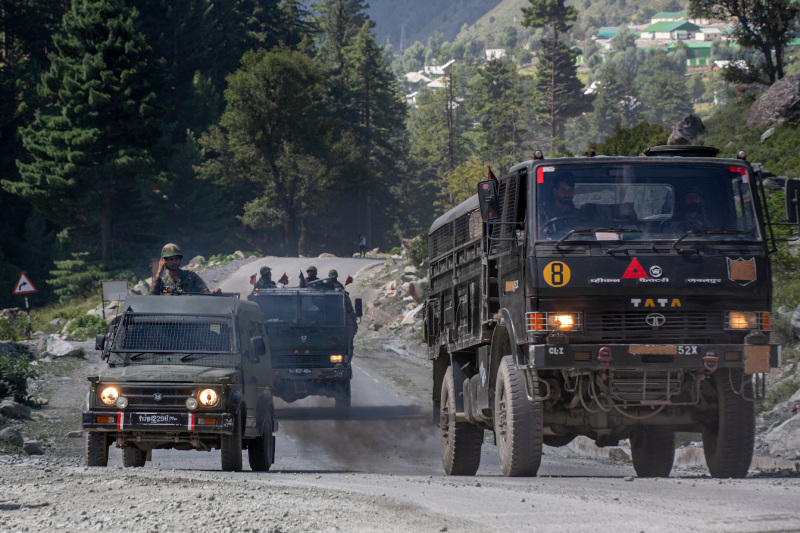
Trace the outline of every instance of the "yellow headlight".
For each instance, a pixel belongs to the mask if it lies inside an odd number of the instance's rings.
[[[757,329],[757,313],[753,312],[729,311],[729,327],[733,329]]]
[[[201,391],[198,396],[198,399],[202,405],[207,406],[211,406],[215,405],[218,401],[219,397],[217,392],[213,389],[209,388]]]
[[[343,356],[341,355],[331,355],[330,358],[330,362],[333,363],[341,363],[343,360]]]
[[[99,397],[102,403],[109,406],[115,405],[119,396],[119,392],[116,387],[110,386],[103,388]]]

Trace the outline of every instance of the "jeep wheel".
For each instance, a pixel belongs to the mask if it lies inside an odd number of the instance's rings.
[[[751,376],[734,369],[719,369],[712,376],[711,382],[716,392],[717,408],[711,415],[711,419],[703,431],[704,452],[709,470],[713,478],[743,478],[747,475],[753,456],[755,434],[755,425],[754,402],[744,399],[753,397]]]
[[[146,461],[147,453],[146,451],[133,448],[123,448],[123,465],[126,467],[141,467],[145,466]]]
[[[510,477],[536,476],[541,462],[543,439],[541,402],[530,402],[527,398],[523,372],[517,371],[511,355],[504,357],[499,367],[496,380],[494,414],[494,427],[500,464],[503,474]],[[538,394],[538,383],[535,383],[536,390]]]
[[[250,467],[254,471],[268,471],[274,461],[274,451],[275,439],[272,433],[272,423],[271,419],[267,419],[265,423],[265,430],[262,435],[251,441],[248,446],[248,459]]]
[[[440,417],[439,422],[441,434],[441,447],[442,461],[445,472],[449,475],[475,475],[480,465],[483,429],[467,422],[456,422],[455,390],[452,367],[449,367],[445,374],[441,389]]]
[[[336,418],[348,418],[350,413],[351,405],[351,387],[350,382],[348,379],[337,388],[334,396],[335,402],[334,413],[335,411]]]
[[[232,436],[223,434],[221,437],[221,466],[223,471],[233,471],[237,472],[242,470],[242,428],[239,413],[236,413],[234,417],[234,424]]]
[[[651,477],[668,477],[673,466],[675,454],[675,434],[669,426],[639,426],[630,434],[630,441],[632,460],[634,468],[638,477],[646,478]]]
[[[85,440],[85,460],[86,466],[95,467],[106,467],[108,462],[108,452],[109,442],[104,432],[87,432]]]

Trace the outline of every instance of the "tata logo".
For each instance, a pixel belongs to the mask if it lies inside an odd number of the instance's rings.
[[[307,336],[306,335],[302,335],[301,337],[301,341],[304,342],[308,341],[307,340]]]
[[[159,402],[162,401],[163,397],[162,393],[158,392],[154,394],[153,397],[154,400]]]
[[[644,307],[645,308],[652,308],[659,307],[664,308],[668,307],[677,308],[681,308],[681,301],[677,298],[631,298],[630,301],[634,308]]]
[[[657,313],[653,313],[648,315],[645,319],[646,323],[652,327],[659,327],[665,324],[666,318],[661,314]]]

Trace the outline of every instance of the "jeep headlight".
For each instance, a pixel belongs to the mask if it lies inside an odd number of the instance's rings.
[[[108,406],[112,406],[116,404],[117,400],[119,397],[119,392],[117,388],[112,386],[107,386],[102,389],[99,398],[102,403]]]
[[[203,406],[210,407],[218,404],[219,396],[216,390],[211,388],[203,389],[198,395],[198,400]]]

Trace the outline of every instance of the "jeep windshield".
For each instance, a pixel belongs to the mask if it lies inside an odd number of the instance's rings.
[[[156,365],[161,364],[180,364],[225,367],[237,366],[240,358],[236,350],[232,316],[221,315],[181,315],[125,313],[115,336],[109,361],[115,363]]]
[[[744,166],[713,164],[692,165],[642,162],[623,164],[561,165],[539,166],[536,171],[537,232],[539,240],[560,242],[594,240],[663,240],[667,241],[712,240],[758,241],[762,239],[756,220],[750,186],[751,177]]]
[[[274,294],[260,295],[256,300],[260,306],[265,317],[268,327],[278,326],[307,325],[313,325],[319,327],[340,327],[344,325],[343,293],[340,291],[320,292],[306,293]]]

